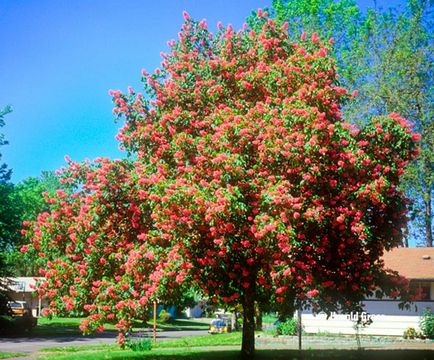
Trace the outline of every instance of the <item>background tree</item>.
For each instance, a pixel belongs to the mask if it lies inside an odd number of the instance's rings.
[[[28,227],[27,236],[33,242],[22,249],[40,262],[46,281],[39,285],[38,293],[51,299],[49,311],[85,309],[90,316],[82,325],[85,331],[101,329],[103,321],[116,320],[122,333],[131,326],[131,319],[142,311],[149,302],[181,284],[197,284],[212,300],[243,305],[243,355],[250,357],[254,351],[255,305],[282,304],[289,300],[299,307],[311,306],[314,311],[359,310],[361,300],[379,287],[392,297],[397,297],[404,284],[383,268],[380,258],[384,251],[400,243],[405,230],[407,200],[398,189],[404,166],[416,153],[417,135],[412,133],[406,121],[395,114],[368,120],[363,128],[348,125],[341,119],[340,104],[351,97],[338,85],[333,60],[327,55],[329,48],[314,33],[309,41],[303,33],[300,43],[291,43],[287,31],[259,12],[264,21],[261,30],[246,29],[235,33],[231,26],[222,29],[213,37],[205,23],[191,20],[187,13],[178,41],[171,42],[171,53],[164,56],[162,68],[151,75],[144,72],[143,79],[147,95],[114,91],[115,112],[127,121],[117,136],[134,160],[112,161],[100,158],[95,164],[70,162],[61,177],[67,191],[60,191],[47,199],[51,210],[42,214]]]
[[[10,198],[10,195],[13,190],[13,185],[9,182],[12,170],[7,168],[7,164],[4,163],[0,165],[0,251],[5,251],[13,242],[16,221],[13,209],[13,204]],[[12,111],[11,107],[7,105],[4,109],[0,110],[0,128],[5,125],[4,116]],[[4,134],[0,133],[0,147],[9,144],[4,138]],[[0,154],[0,160],[1,158],[1,152]]]
[[[420,156],[408,167],[404,187],[406,192],[413,200],[413,230],[411,235],[427,246],[432,246],[433,216],[432,210],[434,185],[433,144],[433,32],[432,1],[424,0],[408,0],[405,10],[388,10],[369,9],[365,15],[361,13],[355,1],[349,0],[291,1],[273,0],[271,12],[280,23],[288,21],[290,30],[288,35],[295,40],[301,30],[311,34],[317,32],[322,39],[334,38],[334,49],[332,53],[336,61],[341,84],[351,90],[358,90],[358,97],[344,106],[344,117],[355,122],[365,121],[368,116],[396,111],[415,124],[415,129],[422,135]],[[253,25],[260,26],[264,19],[253,15],[248,21]],[[404,240],[408,247],[408,237]]]
[[[4,183],[10,180],[10,178],[12,171],[11,169],[8,169],[7,164],[3,163],[4,164],[0,164],[0,183]],[[1,109],[0,110],[0,128],[4,126],[5,124],[4,120],[4,116],[11,112],[12,110],[11,106],[6,106],[5,108]],[[5,140],[4,135],[3,133],[0,133],[0,146],[8,145],[8,141]],[[1,152],[0,154],[0,160],[1,158]]]
[[[49,210],[49,204],[46,203],[46,198],[55,194],[57,190],[62,188],[59,178],[53,171],[43,171],[39,177],[29,177],[13,186],[11,184],[11,190],[8,195],[8,201],[11,205],[10,212],[10,217],[11,231],[9,236],[10,242],[9,250],[5,252],[5,260],[11,272],[15,276],[34,276],[38,274],[38,270],[35,264],[24,259],[20,249],[24,244],[24,239],[21,233],[23,223],[36,220],[39,214]]]
[[[10,246],[10,237],[13,231],[11,224],[14,220],[13,211],[11,211],[13,207],[9,196],[12,191],[13,187],[9,182],[11,171],[4,163],[0,165],[0,314],[4,313],[6,309],[6,303],[7,299],[6,294],[9,284],[5,277],[9,274],[9,270],[5,262],[5,252]],[[12,111],[11,107],[7,106],[6,108],[0,110],[0,128],[5,125],[4,116]],[[0,132],[0,146],[6,145],[8,142],[4,139],[4,135]],[[1,151],[0,153],[0,160],[1,158]]]
[[[7,293],[11,284],[10,280],[8,278],[10,275],[10,273],[7,265],[5,264],[3,255],[4,254],[0,253],[0,315],[3,315],[8,314],[8,310],[7,303],[9,299]]]
[[[20,230],[21,226],[19,217],[12,199],[14,188],[13,183],[5,182],[0,184],[0,251],[6,252],[12,249],[16,242],[19,237]]]
[[[369,11],[360,30],[362,40],[355,45],[355,66],[360,72],[344,73],[348,80],[361,90],[355,108],[348,108],[348,112],[363,114],[375,114],[383,112],[397,111],[415,124],[415,129],[422,135],[420,156],[407,168],[405,190],[413,198],[415,225],[421,223],[422,227],[413,232],[413,236],[419,239],[421,244],[433,246],[432,208],[433,204],[434,180],[434,125],[433,116],[434,112],[433,83],[433,32],[434,26],[432,11],[428,1],[409,1],[406,12],[400,13],[393,11],[382,13]]]
[[[20,182],[15,185],[14,194],[14,201],[20,204],[20,216],[23,221],[26,220],[31,221],[35,220],[38,214],[48,210],[49,206],[46,202],[44,195],[50,196],[55,194],[56,190],[60,189],[62,186],[56,173],[52,171],[42,171],[40,177],[29,177]]]

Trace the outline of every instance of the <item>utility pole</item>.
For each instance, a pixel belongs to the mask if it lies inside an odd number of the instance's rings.
[[[302,307],[300,304],[297,311],[297,326],[298,344],[298,348],[300,352],[302,349]]]

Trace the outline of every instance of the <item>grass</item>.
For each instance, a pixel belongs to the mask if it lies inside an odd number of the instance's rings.
[[[120,359],[185,359],[199,360],[200,359],[229,359],[226,351],[214,352],[195,350],[184,350],[178,349],[176,350],[153,350],[146,352],[135,352],[127,350],[123,351],[121,350],[101,351],[103,352],[95,351],[72,353],[59,353],[47,354],[37,359],[42,360],[81,360]],[[231,356],[237,356],[239,352],[233,351]],[[218,357],[210,357],[210,353],[215,355]]]
[[[47,317],[42,317],[38,318],[38,327],[39,325],[46,326],[61,326],[65,327],[70,326],[77,326],[80,324],[81,318],[77,318],[71,317],[72,318],[55,317],[51,318],[51,319]]]
[[[17,357],[23,356],[27,356],[26,355],[25,353],[20,353],[4,352],[0,352],[0,359],[5,359]]]
[[[241,333],[239,332],[234,333],[210,335],[186,337],[171,340],[159,341],[153,345],[153,349],[194,348],[220,346],[237,346],[241,345]],[[65,352],[72,353],[77,352],[100,351],[105,351],[110,352],[119,350],[119,345],[81,345],[77,346],[52,347],[41,350],[46,353],[56,352],[57,353]]]
[[[220,350],[216,351],[204,350],[188,350],[182,349],[172,350],[164,350],[158,349],[145,352],[137,352],[116,350],[108,351],[90,351],[74,353],[63,353],[47,354],[37,359],[43,360],[70,360],[129,359],[177,360],[231,360],[240,359],[240,350]],[[432,358],[433,352],[429,350],[326,350],[304,350],[300,352],[296,350],[257,350],[255,356],[255,360],[289,359],[298,360],[319,360],[323,359],[340,360],[393,360],[397,359],[416,360],[428,360]]]
[[[62,318],[54,317],[51,319],[45,317],[38,318],[38,319],[37,325],[32,331],[31,336],[75,336],[73,335],[80,336],[82,333],[79,328],[81,318]]]
[[[241,345],[241,339],[242,335],[241,332],[232,332],[234,333],[221,334],[209,335],[186,337],[172,340],[162,341],[157,342],[154,346],[154,348],[184,348],[201,347],[224,346],[229,346],[233,345],[236,346]]]

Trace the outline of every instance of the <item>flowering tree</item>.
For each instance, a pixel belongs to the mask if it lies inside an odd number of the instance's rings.
[[[149,301],[184,282],[197,284],[211,299],[242,304],[244,317],[242,351],[248,357],[254,352],[254,304],[296,304],[327,312],[356,308],[362,299],[378,288],[393,296],[400,296],[401,281],[387,272],[380,258],[384,251],[400,243],[405,227],[405,199],[397,188],[405,165],[416,153],[416,135],[412,133],[406,121],[395,114],[373,119],[362,130],[343,123],[339,104],[352,98],[338,84],[333,61],[327,56],[329,44],[321,43],[315,33],[310,40],[303,35],[299,44],[290,43],[285,27],[278,27],[268,19],[259,33],[246,29],[235,33],[230,25],[213,36],[207,29],[205,21],[195,22],[185,13],[185,21],[178,41],[170,43],[171,53],[164,56],[162,67],[152,75],[142,72],[147,95],[114,91],[115,113],[127,121],[118,136],[124,148],[134,156],[134,161],[99,160],[95,165],[70,163],[62,176],[72,189],[49,199],[53,208],[28,227],[27,236],[33,241],[25,251],[40,255],[45,267],[42,273],[47,279],[37,290],[52,300],[49,310],[83,308],[90,314],[82,329],[95,330],[106,320],[117,319],[121,333],[129,329],[131,317],[138,315]]]

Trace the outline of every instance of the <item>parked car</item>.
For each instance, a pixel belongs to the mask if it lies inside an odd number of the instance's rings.
[[[211,321],[209,328],[208,333],[213,334],[226,333],[231,332],[231,324],[230,319],[215,319]]]
[[[10,308],[12,316],[20,316],[31,315],[31,310],[26,301],[9,301],[8,303],[8,307]]]

